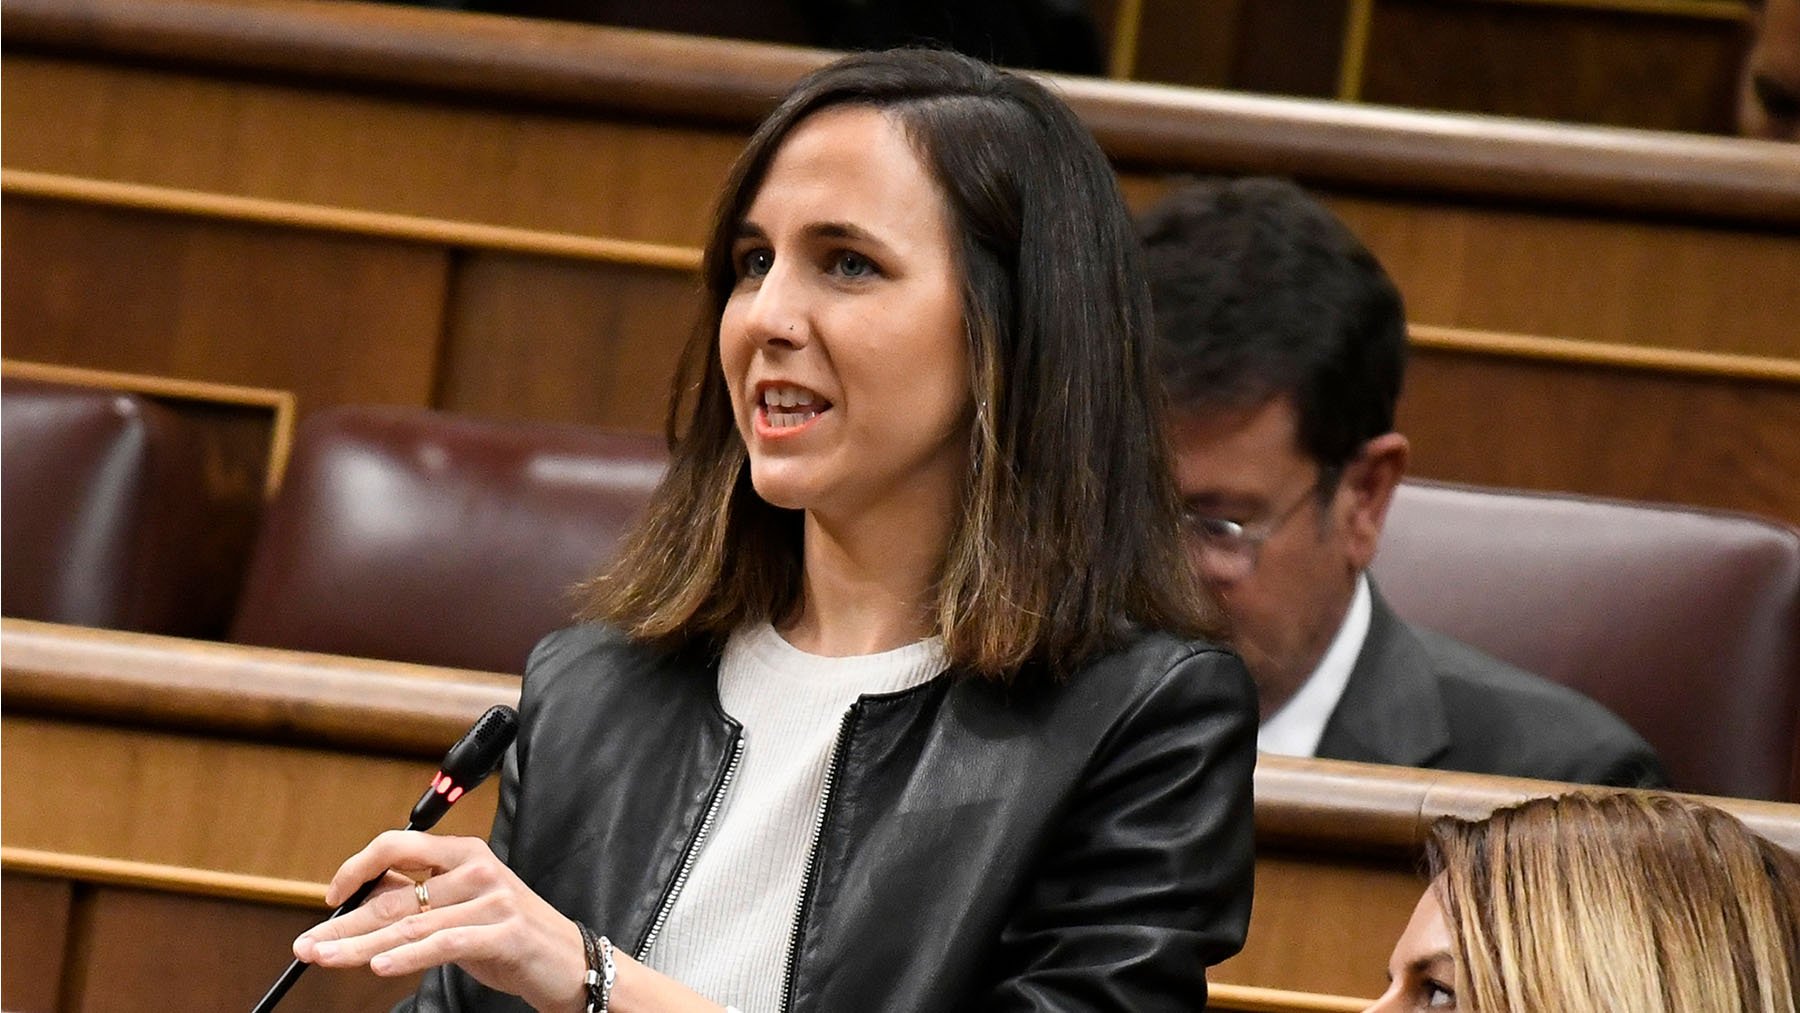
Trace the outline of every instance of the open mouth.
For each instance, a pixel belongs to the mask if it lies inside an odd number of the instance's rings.
[[[832,408],[830,402],[810,391],[796,386],[769,386],[762,389],[759,413],[766,428],[773,431],[793,430],[804,426]]]

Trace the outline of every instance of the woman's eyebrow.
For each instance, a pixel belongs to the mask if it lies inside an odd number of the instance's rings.
[[[1420,956],[1408,963],[1406,969],[1415,972],[1427,971],[1438,965],[1445,963],[1453,963],[1451,955],[1448,950],[1441,950],[1436,952]]]
[[[1254,494],[1225,490],[1207,489],[1183,496],[1183,505],[1191,511],[1214,514],[1235,513],[1253,513],[1268,509],[1268,500]]]
[[[891,252],[893,247],[880,237],[866,228],[849,222],[839,221],[821,221],[808,224],[803,231],[808,235],[817,238],[839,240],[849,240],[877,247],[880,251]]]
[[[873,240],[877,238],[866,229],[852,223],[840,221],[820,221],[808,225],[805,229],[806,233],[834,238],[845,238]]]
[[[803,227],[802,232],[808,239],[816,239],[857,242],[874,248],[876,252],[891,254],[895,251],[892,245],[868,229],[850,222],[830,220],[809,223]],[[745,219],[738,222],[734,230],[733,243],[749,240],[768,241],[767,231],[753,220]]]

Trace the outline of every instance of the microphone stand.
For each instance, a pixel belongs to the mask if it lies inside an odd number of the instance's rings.
[[[311,964],[295,958],[253,1009],[250,1013],[270,1013]],[[386,869],[382,873],[364,883],[347,899],[333,911],[326,921],[333,920],[362,905],[387,875]],[[404,829],[409,830],[421,829],[410,820]]]
[[[446,755],[439,771],[412,810],[404,831],[424,831],[433,828],[454,803],[488,776],[500,762],[502,755],[518,733],[519,716],[511,707],[496,705],[483,714]],[[269,1013],[310,965],[295,958],[253,1009],[251,1013]],[[387,875],[388,869],[363,884],[325,920],[333,920],[362,905]]]

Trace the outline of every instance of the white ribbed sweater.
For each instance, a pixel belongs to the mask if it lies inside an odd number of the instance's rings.
[[[646,962],[713,1000],[752,1013],[774,1013],[779,1009],[784,968],[827,765],[845,712],[859,696],[899,691],[928,681],[945,669],[941,640],[933,638],[880,654],[839,658],[814,656],[792,647],[767,624],[736,632],[727,642],[720,665],[719,690],[723,709],[743,726],[744,752],[715,822]]]

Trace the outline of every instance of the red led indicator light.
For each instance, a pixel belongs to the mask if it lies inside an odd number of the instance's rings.
[[[464,792],[463,788],[459,786],[451,790],[447,797],[447,801],[454,804],[461,796]]]

